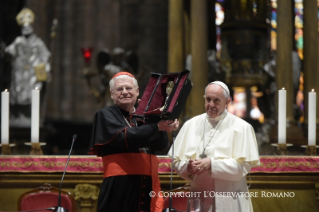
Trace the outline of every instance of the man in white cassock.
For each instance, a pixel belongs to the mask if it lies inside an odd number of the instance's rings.
[[[238,117],[228,112],[226,108],[231,101],[228,87],[222,81],[215,81],[206,85],[204,98],[206,113],[194,117],[186,122],[179,132],[174,142],[174,154],[171,148],[168,154],[170,156],[174,155],[174,169],[178,175],[190,182],[190,191],[200,197],[201,211],[206,212],[216,211],[221,212],[230,211],[235,212],[237,211],[248,212],[253,210],[246,180],[246,175],[250,172],[251,168],[259,165],[259,154],[254,129],[250,124]]]

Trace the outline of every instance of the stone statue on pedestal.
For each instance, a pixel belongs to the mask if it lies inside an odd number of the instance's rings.
[[[34,14],[29,8],[23,8],[16,17],[17,22],[21,27],[21,31],[22,35],[17,37],[10,45],[5,48],[6,57],[10,59],[12,64],[10,88],[9,87],[10,97],[10,125],[20,127],[31,127],[31,91],[37,87],[37,88],[41,90],[41,97],[44,96],[46,82],[48,82],[50,78],[50,66],[49,59],[51,54],[42,40],[34,34],[32,24],[34,20]],[[42,97],[40,101],[44,101]]]

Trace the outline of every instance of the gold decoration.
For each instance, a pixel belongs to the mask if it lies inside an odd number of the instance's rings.
[[[283,143],[285,144],[279,144],[278,142],[277,146],[277,150],[275,151],[275,155],[288,155],[287,144]]]
[[[168,163],[159,163],[159,168],[170,168],[171,166],[171,162],[166,162]]]
[[[99,193],[99,189],[97,186],[89,184],[77,184],[74,191],[75,196],[75,200],[79,202],[80,203],[80,207],[82,212],[93,212],[94,203],[95,203],[98,198]]]
[[[39,171],[52,170],[56,171],[57,170],[61,170],[61,167],[65,167],[66,163],[59,160],[54,160],[54,158],[60,159],[61,158],[65,159],[67,157],[61,156],[63,157],[54,157],[50,156],[45,158],[45,160],[41,160],[44,158],[42,155],[40,160],[34,160],[39,158],[37,157],[23,157],[19,156],[19,159],[12,160],[8,161],[0,161],[0,168],[2,168],[6,167],[7,170],[19,168],[21,170],[27,170],[31,167],[34,167],[33,171],[37,170]],[[77,157],[73,156],[72,158],[75,159],[79,159],[75,161],[70,160],[68,168],[73,168],[73,170],[77,170],[78,169],[80,171],[72,171],[75,172],[83,172],[84,168],[86,170],[91,170],[103,172],[103,162],[100,160],[93,159],[84,161],[82,157]]]
[[[31,148],[30,155],[43,155],[42,149],[41,148],[40,143],[31,143]]]
[[[39,82],[42,82],[47,80],[47,72],[45,70],[45,64],[40,64],[36,66],[35,67],[35,74],[37,78],[38,83]]]
[[[317,155],[317,153],[316,146],[314,145],[308,145],[306,148],[306,152],[305,150],[306,155],[313,156]]]
[[[4,155],[11,155],[11,148],[9,144],[1,144],[1,154]]]
[[[21,10],[16,17],[16,20],[19,25],[28,25],[33,23],[35,18],[35,16],[32,10],[28,9],[29,8],[25,8]]]
[[[171,94],[172,90],[174,86],[174,82],[173,81],[169,81],[166,87],[166,91],[167,97],[166,97],[164,105],[160,108],[160,111],[164,111],[165,107],[166,109],[168,99],[170,94]]]

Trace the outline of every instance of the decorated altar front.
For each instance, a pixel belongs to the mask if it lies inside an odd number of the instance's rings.
[[[248,184],[252,183],[249,190],[255,195],[252,198],[253,206],[255,211],[319,211],[319,157],[315,156],[264,156],[260,158],[261,165],[252,169],[250,176],[247,176]],[[0,211],[15,211],[18,198],[22,193],[46,183],[50,183],[52,186],[59,187],[64,169],[68,156],[6,156],[2,155],[0,158]],[[91,194],[98,195],[98,190],[103,178],[102,174],[103,166],[101,158],[93,156],[71,156],[63,183],[62,189],[70,192],[77,198],[77,211],[96,211],[96,202],[92,196],[88,197],[75,190],[76,185],[81,186],[91,190]],[[170,183],[171,163],[171,159],[165,156],[158,156],[160,161],[158,169],[159,174],[163,191],[168,191]],[[173,172],[173,189],[184,185],[188,183]]]
[[[0,173],[9,172],[22,172],[26,173],[30,172],[37,173],[46,172],[44,173],[53,172],[63,172],[67,161],[67,156],[40,156],[36,155],[22,156],[6,156],[2,155],[0,158]],[[260,166],[252,168],[251,173],[319,173],[319,157],[309,156],[264,156],[260,158]],[[67,173],[98,173],[102,174],[103,170],[103,165],[101,157],[89,156],[71,156],[69,162],[67,169]],[[158,156],[160,162],[158,169],[159,174],[170,174],[171,170],[171,159],[166,156]]]

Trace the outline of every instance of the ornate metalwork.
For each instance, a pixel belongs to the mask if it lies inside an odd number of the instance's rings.
[[[275,152],[275,155],[288,155],[287,144],[279,144],[278,142],[277,147],[277,148]]]
[[[317,152],[316,148],[317,148],[315,145],[311,146],[313,145],[308,145],[306,148],[306,152],[305,150],[306,155],[312,156],[316,156],[317,154]]]
[[[43,155],[42,149],[41,148],[40,143],[31,143],[31,148],[30,155]]]
[[[264,74],[263,69],[263,65],[268,61],[269,55],[268,33],[269,24],[265,22],[267,18],[267,6],[264,1],[256,1],[257,6],[255,11],[253,8],[253,3],[255,2],[244,0],[230,0],[225,2],[225,20],[221,27],[222,38],[221,63],[222,68],[226,73],[226,82],[234,86],[241,86],[245,87],[263,84]]]

